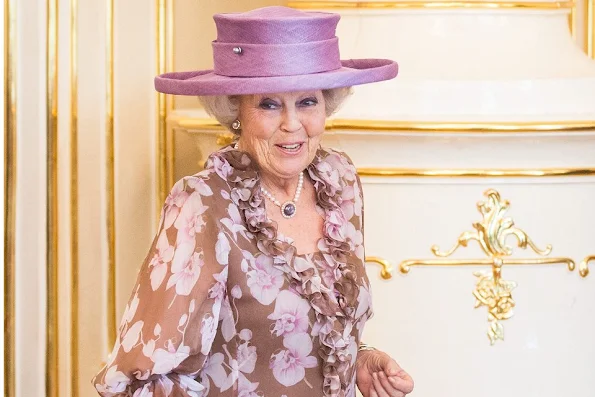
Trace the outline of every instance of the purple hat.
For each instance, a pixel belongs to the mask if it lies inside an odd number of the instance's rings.
[[[398,69],[396,62],[385,59],[363,59],[341,60],[335,29],[340,18],[338,14],[318,12],[305,12],[281,6],[273,6],[242,13],[216,14],[214,18],[217,29],[217,39],[213,43],[214,70],[166,73],[155,78],[156,90],[163,93],[181,95],[236,95],[338,88],[392,79],[397,75]]]

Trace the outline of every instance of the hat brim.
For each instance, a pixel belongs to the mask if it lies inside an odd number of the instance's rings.
[[[398,75],[398,66],[395,61],[384,59],[354,59],[352,60],[341,60],[342,67],[332,71],[303,75],[260,77],[229,77],[216,74],[211,70],[166,73],[155,77],[155,87],[158,92],[169,94],[192,96],[221,95],[237,95],[271,93],[339,88],[370,83],[392,79]]]

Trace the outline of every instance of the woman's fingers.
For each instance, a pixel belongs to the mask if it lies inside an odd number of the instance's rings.
[[[379,373],[375,372],[373,374],[373,386],[378,396],[379,397],[401,397],[398,395],[393,395],[383,387],[383,386],[380,379]]]
[[[382,372],[378,372],[378,378],[380,383],[389,396],[394,397],[399,397],[404,396],[404,392],[396,387],[389,381],[390,377],[387,377],[385,373],[381,371]]]
[[[398,374],[402,369],[396,362],[394,359],[390,358],[389,359],[385,366],[384,371],[387,376],[393,376]]]
[[[392,358],[385,353],[378,351],[370,351],[360,358],[360,363],[367,369],[368,373],[372,375],[372,382],[369,393],[370,397],[402,397],[412,392],[413,388],[413,380]]]
[[[370,397],[378,397],[378,395],[375,390],[373,384],[370,387]]]
[[[412,379],[405,371],[401,370],[399,374],[395,376],[388,377],[389,383],[396,389],[403,393],[408,394],[412,392],[414,385],[414,383]]]

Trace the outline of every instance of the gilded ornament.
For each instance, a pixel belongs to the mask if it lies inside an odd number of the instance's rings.
[[[504,328],[501,321],[512,317],[515,304],[511,292],[517,285],[515,281],[503,280],[500,276],[502,262],[495,258],[492,273],[486,271],[474,272],[474,276],[478,278],[473,294],[476,299],[475,308],[486,306],[488,310],[488,318],[489,326],[487,334],[492,345],[498,340],[504,340]]]
[[[381,266],[380,274],[382,279],[387,280],[391,279],[392,277],[392,273],[393,269],[391,263],[386,260],[382,258],[373,256],[369,257],[366,257],[365,260],[366,263],[375,263]]]
[[[234,134],[230,133],[218,133],[216,139],[216,144],[219,146],[226,146],[232,144],[235,138]]]
[[[447,257],[451,255],[460,247],[466,247],[470,240],[476,240],[486,255],[493,257],[512,256],[512,247],[506,244],[506,240],[510,235],[514,235],[518,241],[518,247],[524,249],[531,247],[535,253],[544,256],[551,254],[552,246],[548,245],[542,250],[537,247],[525,232],[514,226],[514,221],[509,217],[504,216],[505,212],[509,209],[510,203],[506,200],[502,200],[499,193],[491,189],[484,193],[489,199],[485,202],[478,202],[477,207],[484,219],[480,222],[475,222],[472,224],[475,230],[474,232],[463,232],[459,237],[457,244],[449,250],[444,252],[440,250],[438,246],[434,245],[431,249],[436,256],[443,257]]]
[[[504,328],[502,322],[512,317],[515,304],[511,291],[518,286],[516,282],[502,279],[501,274],[503,265],[530,265],[561,264],[566,265],[569,271],[574,271],[575,263],[572,259],[564,257],[546,257],[552,252],[552,245],[547,245],[543,248],[539,248],[528,235],[525,231],[515,226],[514,219],[505,215],[510,206],[510,202],[502,199],[499,193],[493,189],[489,189],[484,194],[487,199],[478,203],[477,208],[483,219],[472,224],[474,230],[461,233],[456,243],[450,249],[443,251],[436,245],[432,246],[431,250],[438,259],[413,259],[402,261],[399,265],[400,273],[407,274],[412,266],[469,266],[486,265],[491,266],[491,271],[474,272],[477,279],[473,294],[475,298],[475,308],[486,306],[488,313],[488,321],[489,325],[487,334],[491,344],[504,339]],[[487,257],[478,259],[443,259],[451,256],[461,247],[467,247],[471,241],[476,241]],[[540,257],[523,259],[511,258],[514,246],[507,244],[507,238],[513,235],[517,241],[517,247],[525,250],[529,248]],[[585,261],[582,268],[588,269]]]
[[[595,262],[595,255],[591,255],[589,256],[588,256],[580,263],[579,268],[579,272],[580,276],[585,277],[589,274],[589,270],[588,266],[590,262]]]

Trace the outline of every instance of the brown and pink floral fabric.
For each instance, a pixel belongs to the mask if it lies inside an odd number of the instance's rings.
[[[277,232],[275,223],[268,219],[258,171],[248,154],[228,146],[210,155],[204,171],[178,181],[169,194],[163,208],[158,231],[142,267],[120,325],[116,343],[106,365],[92,381],[101,396],[167,397],[234,396],[250,397],[355,396],[355,363],[358,345],[364,325],[372,313],[369,285],[364,268],[362,186],[351,161],[341,152],[320,148],[306,171],[317,192],[317,207],[324,220],[324,231],[316,252],[298,255],[290,239]]]

